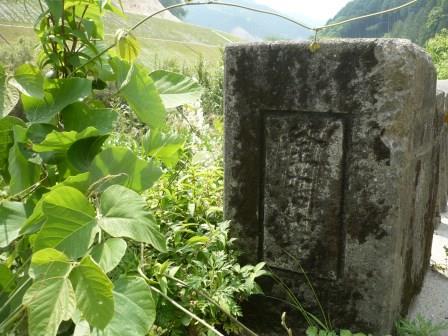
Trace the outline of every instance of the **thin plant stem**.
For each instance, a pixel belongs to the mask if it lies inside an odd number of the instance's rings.
[[[189,311],[185,308],[175,301],[158,289],[149,284],[149,283],[153,283],[152,282],[144,273],[140,267],[138,267],[137,270],[138,272],[148,284],[148,286],[151,290],[160,295],[174,306],[195,320],[219,336],[225,336],[205,321],[193,313]]]
[[[313,285],[310,279],[297,258],[291,254],[286,250],[283,250],[283,252],[295,261],[296,261],[299,266],[300,270],[304,276],[309,288],[310,288],[313,294],[314,298],[318,305],[322,315],[324,319],[325,324],[331,329],[331,323],[329,319],[328,320],[327,315],[325,312],[317,294]]]
[[[381,11],[348,19],[344,20],[334,23],[314,28],[312,29],[315,31],[320,31],[326,29],[331,28],[348,23],[360,20],[389,13],[401,10],[402,9],[410,6],[416,3],[421,0],[413,0],[406,3],[396,7]]]
[[[229,313],[229,312],[222,308],[218,302],[203,291],[199,289],[195,288],[194,290],[213,304],[222,311],[225,315],[229,317],[230,320],[241,327],[250,335],[254,336],[258,336],[257,334],[250,329]],[[187,288],[189,288],[188,284],[187,284],[183,281],[174,277],[168,276],[170,275],[164,275],[168,278]]]

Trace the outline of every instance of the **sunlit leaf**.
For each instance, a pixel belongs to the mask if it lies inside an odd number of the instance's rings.
[[[116,31],[115,38],[116,48],[118,56],[122,59],[130,63],[134,62],[137,58],[140,52],[140,46],[136,38],[129,32],[124,29],[120,29]]]
[[[44,99],[40,99],[22,94],[22,101],[26,115],[29,121],[33,123],[47,123],[51,121],[57,113],[61,112],[64,108],[73,103],[81,101],[90,95],[92,90],[92,81],[84,78],[70,78],[66,79],[47,80],[45,84],[45,92]]]
[[[114,283],[115,287],[113,292],[115,301],[115,310],[113,318],[104,331],[100,333],[94,333],[94,335],[111,336],[121,336],[125,335],[144,336],[148,334],[155,321],[156,315],[156,303],[147,284],[142,278],[136,277],[129,277],[120,279]]]
[[[140,195],[133,191],[121,186],[115,185],[108,188],[101,196],[101,201],[100,203],[101,215],[97,222],[103,230],[113,237],[125,237],[130,238],[136,241],[150,244],[160,251],[166,251],[165,237],[161,233],[151,214],[146,209],[146,202]]]
[[[170,167],[174,167],[178,161],[180,156],[180,150],[183,146],[185,141],[182,137],[176,134],[166,134],[157,129],[155,130],[151,130],[144,136],[143,141],[143,146],[147,154],[163,162],[166,166]]]
[[[79,265],[74,268],[70,275],[71,280],[76,293],[77,307],[81,311],[84,318],[88,321],[90,325],[100,329],[104,329],[112,318],[114,313],[114,300],[112,291],[113,285],[107,276],[102,270],[99,265],[95,263],[91,257],[87,256],[81,261]]]
[[[35,260],[38,264],[38,279],[27,291],[23,299],[23,305],[27,308],[28,314],[28,325],[29,335],[34,336],[55,336],[61,322],[70,319],[75,310],[76,300],[72,285],[68,278],[71,268],[68,263],[62,263],[65,266],[51,267],[52,262],[60,263],[61,256],[56,257],[50,251],[40,253]],[[48,277],[44,274],[39,272],[45,269],[52,269]]]
[[[189,104],[191,105],[199,101],[203,92],[201,87],[197,81],[192,78],[176,73],[164,70],[158,70],[151,73],[150,75],[161,96],[163,102],[166,108],[174,108],[183,105]]]
[[[90,173],[91,183],[100,183],[103,191],[107,187],[114,184],[120,184],[136,191],[141,192],[151,187],[154,183],[161,176],[162,172],[159,166],[155,163],[151,161],[146,161],[139,158],[129,149],[122,147],[111,147],[98,154],[94,159],[89,170]]]
[[[117,85],[120,89],[119,93],[127,102],[131,108],[141,121],[153,128],[158,128],[165,124],[166,111],[158,91],[153,81],[144,67],[134,63],[132,65],[127,62],[113,57],[111,64],[117,77]]]
[[[127,248],[126,242],[122,239],[118,238],[112,238],[94,247],[91,252],[92,257],[106,273],[110,272],[119,264],[125,253]]]
[[[36,66],[27,63],[20,66],[15,70],[13,79],[9,83],[22,93],[26,95],[40,99],[44,99],[44,78],[41,72]]]
[[[11,86],[7,85],[7,79],[5,71],[2,65],[0,63],[0,117],[3,117],[9,114],[14,108],[18,102],[20,98],[19,92]]]
[[[102,134],[106,134],[111,132],[118,117],[118,113],[112,109],[107,108],[95,109],[89,108],[85,103],[75,103],[64,109],[62,113],[62,118],[65,128],[64,130],[81,132],[89,126],[97,129]]]
[[[95,220],[95,211],[85,196],[75,188],[63,186],[55,189],[48,193],[45,197],[42,206],[43,213],[46,217],[46,221],[37,236],[34,247],[35,251],[46,248],[54,248],[63,252],[68,256],[72,258],[78,258],[86,254],[94,238],[96,225]]]

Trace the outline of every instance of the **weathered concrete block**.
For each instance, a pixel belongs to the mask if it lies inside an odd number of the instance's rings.
[[[439,166],[439,153],[435,145],[439,130],[436,108],[436,74],[430,59],[422,49],[404,40],[377,39],[323,41],[315,54],[309,50],[309,43],[242,44],[227,46],[225,61],[225,215],[232,223],[233,235],[238,238],[244,261],[255,262],[264,260],[307,307],[317,308],[304,279],[301,266],[310,277],[324,308],[335,324],[382,335],[391,331],[394,321],[405,313],[412,298],[420,288],[429,259],[436,212]],[[280,314],[288,307],[270,299],[256,298],[246,312],[248,323],[262,335],[284,335],[280,328]],[[277,281],[267,280],[264,286],[267,294],[285,299],[285,295]],[[288,316],[297,335],[302,335],[303,325],[297,312],[290,311]]]

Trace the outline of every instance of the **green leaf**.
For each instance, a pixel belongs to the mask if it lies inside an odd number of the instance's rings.
[[[71,145],[67,153],[67,157],[68,161],[73,168],[80,172],[87,172],[89,169],[92,161],[99,152],[101,151],[103,143],[108,139],[108,134],[103,136],[95,137],[90,137],[78,140]]]
[[[18,90],[22,93],[28,96],[34,97],[40,99],[44,99],[44,78],[40,71],[36,66],[27,63],[18,67],[15,71],[14,75],[13,80],[10,81],[10,85],[14,86]]]
[[[5,201],[0,204],[0,248],[3,248],[7,246],[19,236],[20,228],[26,220],[26,216],[24,204],[19,202],[13,202]]]
[[[39,251],[33,254],[29,271],[29,275],[34,279],[50,278],[51,277],[59,276],[62,274],[68,274],[71,269],[71,263],[69,258],[63,253],[54,249],[48,248]]]
[[[105,273],[108,273],[114,269],[120,262],[126,252],[127,246],[126,242],[122,239],[118,238],[111,238],[101,244],[97,245],[92,249],[91,256],[99,265],[103,269]]]
[[[113,184],[120,184],[139,192],[143,191],[151,187],[159,178],[162,174],[160,167],[153,162],[140,159],[129,149],[122,147],[113,147],[105,150],[98,154],[93,160],[89,170],[91,175],[91,183],[102,183],[102,190]]]
[[[14,143],[13,128],[14,125],[18,125],[24,127],[26,126],[24,122],[20,119],[10,116],[6,116],[0,120],[0,172],[8,183],[9,180],[8,163],[9,152]]]
[[[22,143],[26,137],[26,129],[20,126],[16,125],[12,127],[15,140],[15,144],[10,148],[8,166],[8,170],[10,177],[10,194],[14,195],[23,191],[38,182],[40,177],[41,169],[39,165],[34,163],[29,160],[32,156],[32,152],[29,151],[24,143]]]
[[[147,154],[159,160],[164,163],[168,167],[174,167],[178,161],[180,157],[180,150],[183,146],[185,141],[182,137],[175,134],[166,134],[161,132],[161,131],[157,129],[155,130],[151,130],[146,133],[143,139],[143,146]]]
[[[45,94],[43,99],[22,95],[22,101],[25,112],[29,121],[33,123],[48,123],[54,118],[57,113],[61,112],[64,108],[73,103],[81,101],[90,95],[92,91],[92,83],[90,80],[82,78],[70,78],[66,79],[48,80],[45,83]]]
[[[9,86],[7,82],[7,77],[4,69],[0,63],[0,117],[7,116],[14,108],[18,102],[20,97],[19,92],[15,89]]]
[[[90,126],[95,128],[102,134],[106,134],[111,132],[118,117],[118,113],[112,109],[106,108],[96,109],[92,109],[83,103],[74,103],[63,110],[62,115],[62,119],[66,130],[80,132]]]
[[[45,137],[45,138],[41,143],[32,145],[35,152],[66,152],[76,141],[87,138],[92,137],[97,137],[99,134],[98,130],[92,127],[89,127],[79,133],[75,131],[63,132],[53,131]]]
[[[353,334],[348,330],[341,330],[340,332],[340,336],[352,336]]]
[[[85,196],[75,188],[62,186],[53,190],[46,195],[43,202],[42,210],[47,219],[36,238],[34,249],[36,251],[46,248],[54,248],[60,250],[70,257],[74,259],[84,256],[87,252],[92,242],[96,232],[95,211]]]
[[[54,267],[49,277],[43,277],[32,285],[27,291],[23,299],[23,305],[28,309],[28,327],[30,336],[52,336],[56,335],[59,326],[62,321],[70,320],[75,310],[76,300],[72,285],[68,278],[71,267]],[[44,262],[43,253],[39,258],[39,262]],[[42,271],[44,266],[40,265]],[[48,262],[51,264],[50,257]]]
[[[8,267],[4,264],[0,264],[0,293],[8,293],[12,291],[14,289],[15,285],[15,279],[13,274]]]
[[[118,280],[115,284],[114,292],[115,306],[115,312],[112,320],[103,332],[98,334],[105,336],[121,336],[125,335],[144,336],[148,334],[155,321],[156,315],[156,303],[145,281],[139,277],[126,277]]]
[[[318,336],[318,331],[317,327],[313,326],[309,327],[306,331],[306,335],[309,336]]]
[[[110,187],[102,194],[100,203],[101,215],[98,219],[98,223],[103,230],[113,237],[127,237],[136,241],[150,244],[158,250],[162,252],[166,251],[165,237],[160,232],[154,220],[150,214],[146,209],[146,202],[140,195],[133,191],[121,186],[115,185]]]
[[[142,122],[153,128],[158,128],[165,125],[166,111],[158,91],[153,81],[144,67],[135,63],[131,65],[124,61],[117,58],[112,58],[111,64],[117,77],[117,85],[120,89],[120,94],[127,102],[133,111]]]
[[[45,0],[45,2],[49,9],[51,14],[56,22],[61,18],[63,11],[63,2],[59,0]]]
[[[118,29],[115,34],[115,38],[116,48],[117,53],[120,58],[130,63],[134,62],[138,57],[141,48],[136,38],[131,33],[124,29]]]
[[[112,291],[113,284],[102,270],[99,265],[94,262],[91,256],[87,256],[81,261],[79,265],[74,268],[70,275],[71,280],[76,293],[77,307],[81,311],[84,318],[88,321],[90,325],[103,330],[108,325],[114,314],[114,300]]]
[[[81,193],[86,194],[90,186],[90,173],[86,172],[88,173],[83,173],[76,175],[70,176],[65,180],[61,183],[55,186],[54,189],[58,187],[65,186],[72,187],[79,190]]]
[[[191,105],[199,101],[202,95],[203,91],[199,83],[192,78],[173,72],[162,70],[158,70],[151,73],[150,75],[161,96],[163,102],[166,108],[175,108],[179,106],[188,104]]]
[[[39,143],[43,141],[52,131],[57,131],[57,129],[54,125],[50,124],[31,124],[27,131],[27,137],[31,142],[35,143]]]

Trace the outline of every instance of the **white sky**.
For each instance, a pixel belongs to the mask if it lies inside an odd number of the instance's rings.
[[[255,1],[261,4],[266,5],[278,11],[289,15],[293,17],[307,18],[311,21],[308,23],[323,23],[334,16],[341,8],[351,0],[257,0]]]

